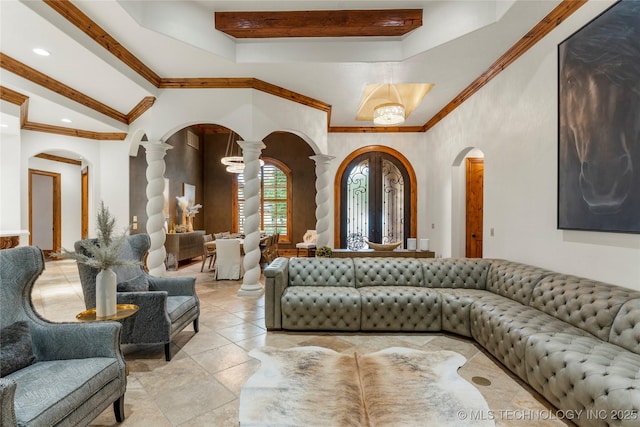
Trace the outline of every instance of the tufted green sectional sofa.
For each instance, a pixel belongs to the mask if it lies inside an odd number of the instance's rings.
[[[583,278],[556,273],[528,265],[502,260],[472,259],[350,258],[278,258],[266,268],[265,323],[268,330],[379,331],[416,331],[427,332],[445,331],[472,338],[520,378],[541,394],[560,410],[569,411],[579,426],[640,426],[640,292]]]

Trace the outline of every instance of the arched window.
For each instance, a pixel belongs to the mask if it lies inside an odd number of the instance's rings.
[[[291,170],[279,160],[268,158],[263,158],[265,163],[259,172],[260,184],[260,205],[259,209],[260,221],[260,229],[269,234],[280,233],[280,242],[290,242],[289,233],[291,221]],[[244,210],[245,206],[244,191],[244,174],[239,173],[235,181],[235,195],[233,207],[235,232],[244,233]]]

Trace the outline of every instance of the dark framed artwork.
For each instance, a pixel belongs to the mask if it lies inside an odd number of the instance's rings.
[[[640,1],[623,0],[616,3],[564,41],[558,45],[558,130],[558,228],[614,232],[640,233]]]

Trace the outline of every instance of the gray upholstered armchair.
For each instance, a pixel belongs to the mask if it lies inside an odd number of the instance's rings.
[[[140,310],[133,316],[122,321],[123,327],[121,342],[125,344],[164,344],[166,361],[171,361],[171,339],[193,321],[194,332],[198,333],[199,301],[195,291],[195,278],[187,277],[152,277],[140,266],[119,266],[112,269],[117,274],[118,287],[117,304],[137,304]],[[119,257],[123,259],[142,261],[150,247],[150,237],[146,234],[137,234],[128,237],[121,249]],[[87,309],[95,307],[95,283],[98,270],[85,264],[77,263]],[[76,252],[91,255],[83,248],[89,244],[95,244],[94,238],[74,243]]]
[[[54,426],[87,425],[113,403],[116,420],[120,423],[124,418],[124,395],[126,387],[125,363],[120,350],[120,339],[121,325],[116,322],[72,323],[52,323],[40,317],[34,310],[31,299],[32,287],[44,268],[43,253],[36,247],[25,246],[0,251],[0,322],[2,341],[0,372],[0,426]]]

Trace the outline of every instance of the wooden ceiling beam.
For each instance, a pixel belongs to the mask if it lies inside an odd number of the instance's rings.
[[[8,88],[0,86],[0,99],[18,106],[20,107],[20,128],[22,128],[27,121],[28,115],[29,97],[25,95]]]
[[[86,95],[56,80],[51,77],[24,64],[5,54],[0,53],[0,66],[6,70],[39,85],[81,104],[102,114],[123,123],[128,124],[126,115]]]
[[[157,87],[161,78],[156,73],[122,45],[101,27],[68,0],[44,0],[44,2],[112,54],[153,85]]]
[[[139,117],[152,107],[155,102],[156,98],[151,96],[147,96],[142,99],[127,115],[127,119],[129,124],[133,123]]]
[[[303,37],[358,37],[381,36],[401,36],[413,30],[422,26],[422,9],[390,9],[388,10],[325,10],[303,11],[279,11],[215,12],[215,28],[235,38],[280,38]]]

